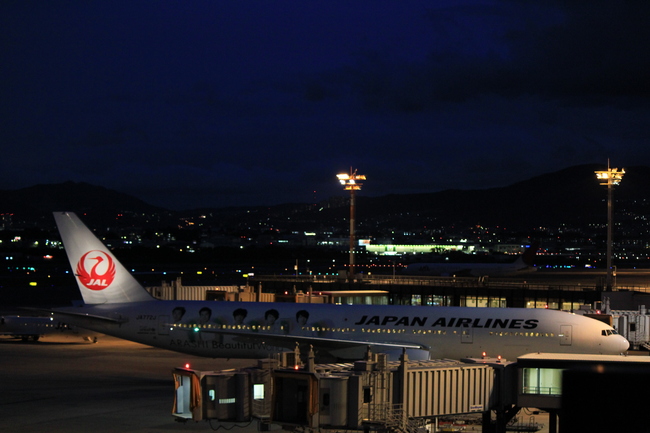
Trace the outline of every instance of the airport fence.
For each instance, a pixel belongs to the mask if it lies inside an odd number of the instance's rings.
[[[353,281],[349,281],[342,277],[335,275],[266,275],[262,276],[255,276],[250,282],[279,282],[299,284],[311,284],[314,291],[319,291],[318,285],[348,282],[350,285],[354,285],[357,289],[365,285],[382,286],[396,285],[405,286],[448,287],[457,288],[492,288],[520,290],[539,290],[576,291],[580,292],[591,291],[605,291],[604,286],[596,284],[566,284],[542,282],[534,282],[468,277],[438,277],[370,275],[357,276]],[[616,286],[612,291],[629,291],[650,293],[650,287],[644,286]]]

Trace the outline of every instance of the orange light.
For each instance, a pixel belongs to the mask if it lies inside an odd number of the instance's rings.
[[[186,369],[189,369],[190,368],[190,364],[188,363],[186,363],[185,366]]]
[[[498,355],[497,358],[497,362],[501,362],[502,357],[500,356],[502,355]]]
[[[297,365],[294,365],[294,370],[299,370],[299,365],[295,364]]]
[[[482,357],[485,358],[487,354],[485,353],[487,352],[482,352]]]

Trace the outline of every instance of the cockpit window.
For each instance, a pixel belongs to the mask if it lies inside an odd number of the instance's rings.
[[[601,333],[604,336],[606,336],[618,334],[615,330],[611,329],[605,329],[607,330],[602,330]]]

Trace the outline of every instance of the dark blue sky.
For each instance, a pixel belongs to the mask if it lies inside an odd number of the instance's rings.
[[[36,184],[82,181],[132,194],[150,203],[172,209],[307,202],[343,194],[334,175],[353,166],[368,178],[361,194],[374,196],[395,193],[431,192],[451,188],[471,189],[505,185],[576,164],[613,161],[611,166],[650,165],[650,3],[646,1],[353,1],[213,1],[6,1],[0,2],[0,143],[0,189],[15,189]]]

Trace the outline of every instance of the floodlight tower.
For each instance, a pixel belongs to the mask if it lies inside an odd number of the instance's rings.
[[[344,186],[344,190],[350,191],[350,229],[349,262],[348,277],[349,281],[354,280],[355,268],[355,255],[354,257],[355,249],[355,195],[356,191],[360,190],[363,183],[359,181],[366,180],[366,175],[358,175],[356,169],[354,171],[350,168],[350,174],[342,173],[337,175],[339,182]]]
[[[625,172],[622,168],[619,172],[617,168],[610,168],[608,159],[608,167],[606,171],[595,171],[597,179],[601,181],[600,185],[607,185],[608,197],[607,248],[606,256],[607,264],[606,290],[612,290],[613,284],[612,250],[612,221],[613,217],[612,206],[612,198],[613,186],[619,185]]]

